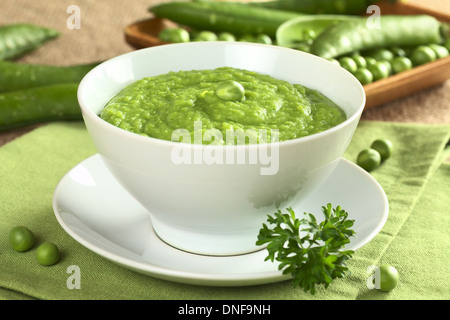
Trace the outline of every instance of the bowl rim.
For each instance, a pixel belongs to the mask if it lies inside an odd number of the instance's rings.
[[[362,85],[353,74],[341,67],[325,59],[309,53],[286,47],[265,44],[244,42],[206,41],[196,41],[198,42],[176,43],[167,44],[155,47],[150,47],[136,50],[119,55],[102,62],[89,71],[80,82],[77,91],[77,97],[83,118],[89,117],[95,123],[106,130],[111,132],[134,140],[172,148],[181,145],[194,149],[199,148],[219,148],[247,149],[268,147],[275,144],[281,147],[319,139],[324,136],[330,135],[356,121],[358,121],[365,107],[366,101],[366,94]],[[293,51],[301,55],[309,56],[312,59],[321,59],[323,63],[327,63],[332,68],[340,68],[340,72],[346,73],[353,81],[362,98],[357,109],[341,123],[326,130],[306,136],[288,140],[256,144],[224,145],[199,144],[178,142],[140,135],[115,126],[105,121],[89,108],[83,98],[83,93],[86,88],[89,77],[96,73],[98,69],[104,68],[104,66],[129,56],[144,54],[147,52],[162,49],[167,49],[167,47],[196,46],[211,46],[209,45],[238,46],[247,46],[269,48],[282,51]]]

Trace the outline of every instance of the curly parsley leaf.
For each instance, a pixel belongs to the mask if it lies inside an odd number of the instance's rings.
[[[341,250],[350,242],[349,238],[356,233],[351,229],[355,220],[348,220],[348,213],[339,206],[333,209],[331,203],[321,208],[325,218],[320,224],[313,214],[304,212],[302,220],[297,218],[292,208],[287,208],[287,213],[283,213],[279,210],[271,216],[269,215],[267,221],[271,228],[264,224],[259,233],[257,245],[267,245],[268,256],[264,260],[279,261],[279,270],[283,270],[283,274],[290,273],[293,277],[292,282],[295,287],[301,287],[305,292],[309,291],[315,295],[315,285],[324,285],[326,289],[334,279],[344,277],[348,270],[346,262],[355,253],[351,250]]]

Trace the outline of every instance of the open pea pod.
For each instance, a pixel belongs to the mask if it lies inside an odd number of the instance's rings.
[[[299,48],[315,39],[320,34],[328,28],[341,22],[359,19],[362,19],[356,16],[340,15],[309,15],[305,16],[300,16],[289,20],[279,26],[276,33],[276,40],[278,45],[281,46],[293,48]]]

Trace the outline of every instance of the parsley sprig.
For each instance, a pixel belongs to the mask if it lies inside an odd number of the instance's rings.
[[[305,213],[302,219],[297,219],[292,208],[287,208],[287,213],[282,213],[280,209],[272,216],[268,216],[268,223],[275,226],[271,230],[265,223],[260,230],[256,244],[261,245],[267,244],[268,255],[264,260],[279,261],[279,270],[283,270],[283,274],[290,273],[293,277],[292,282],[295,287],[300,286],[305,292],[309,291],[315,295],[315,285],[323,284],[326,289],[334,279],[344,277],[348,270],[346,261],[352,257],[354,250],[341,250],[350,242],[349,238],[356,233],[351,229],[355,220],[348,220],[348,213],[339,206],[333,209],[331,203],[321,208],[325,218],[320,224],[312,213]]]

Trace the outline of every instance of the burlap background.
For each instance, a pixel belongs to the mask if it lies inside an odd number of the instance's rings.
[[[46,0],[45,2],[28,0],[1,0],[0,9],[0,24],[5,24],[19,22],[29,22],[54,28],[60,30],[62,34],[57,40],[53,41],[22,59],[23,62],[59,65],[66,65],[103,60],[134,50],[124,40],[123,31],[124,27],[136,21],[150,17],[147,7],[163,1],[159,0],[134,0],[130,1],[118,0]],[[366,111],[362,119],[371,120],[429,123],[450,123],[450,80],[443,84],[407,97]],[[66,13],[69,5],[77,5],[81,10],[81,28],[72,30],[67,27],[66,23],[71,13]],[[450,0],[408,0],[437,10],[450,12]],[[0,145],[1,145],[34,128],[29,127],[0,133]]]

